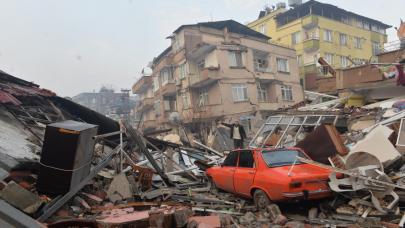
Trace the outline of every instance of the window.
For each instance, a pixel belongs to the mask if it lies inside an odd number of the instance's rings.
[[[349,24],[349,17],[346,15],[342,15],[341,20],[343,23],[348,24]]]
[[[268,94],[267,95],[267,90],[263,85],[259,84],[257,85],[258,97],[258,101],[263,102],[264,102],[268,100],[267,98]]]
[[[376,25],[371,25],[371,31],[378,32],[379,30],[378,26]]]
[[[160,71],[160,75],[162,84],[162,86],[167,84],[168,83],[172,81],[172,77],[170,68],[165,68]]]
[[[160,116],[160,100],[156,100],[154,103],[154,108],[155,114],[156,116]]]
[[[297,44],[301,41],[300,34],[302,34],[298,31],[299,32],[296,32],[292,34],[291,35],[292,43],[293,45]]]
[[[258,31],[263,34],[267,33],[266,32],[266,28],[265,24],[263,24],[259,26]]]
[[[355,48],[360,49],[362,48],[361,38],[359,37],[354,37],[354,44]]]
[[[367,30],[370,30],[370,24],[368,22],[364,22],[363,20],[363,28]]]
[[[291,101],[293,100],[292,92],[292,88],[291,86],[283,85],[281,87],[282,96],[282,100]]]
[[[263,158],[269,167],[273,167],[286,166],[294,164],[301,164],[301,163],[297,158],[297,157],[308,158],[303,153],[297,150],[271,150],[269,151],[264,151],[262,152]]]
[[[254,166],[254,159],[252,151],[239,151],[239,163],[238,167],[249,168],[253,168]]]
[[[154,77],[153,80],[153,92],[156,92],[159,88],[159,81],[158,77]]]
[[[180,65],[179,68],[179,77],[180,79],[184,79],[186,76],[186,64],[184,63]]]
[[[380,50],[380,46],[378,42],[372,42],[372,54],[375,55],[379,54]]]
[[[347,67],[348,65],[348,60],[346,56],[341,56],[341,67]]]
[[[363,22],[360,20],[356,20],[356,26],[360,28],[363,28]]]
[[[340,40],[339,38],[340,42],[341,47],[342,46],[346,46],[347,44],[347,35],[346,34],[342,34],[342,32],[339,36]]]
[[[297,62],[298,66],[303,66],[303,59],[302,55],[297,55]]]
[[[188,109],[190,106],[189,98],[188,94],[184,92],[184,93],[181,94],[181,95],[183,102],[183,109]]]
[[[332,31],[330,30],[324,30],[324,41],[331,42],[333,42],[332,37]]]
[[[325,60],[329,63],[327,64],[333,65],[333,54],[331,53],[325,53]]]
[[[246,85],[241,84],[237,84],[232,87],[233,98],[234,102],[246,101],[248,100],[247,89]]]
[[[170,111],[170,100],[163,100],[163,103],[164,111]]]
[[[201,107],[208,105],[208,89],[204,87],[199,90],[198,106]]]
[[[271,70],[269,64],[269,60],[268,53],[264,52],[254,51],[254,63],[255,71],[264,72],[270,72]]]
[[[241,51],[228,51],[229,66],[232,67],[243,67],[242,56],[242,55]]]
[[[281,58],[277,58],[277,71],[280,72],[289,72],[288,60],[286,59]]]
[[[231,151],[226,158],[223,163],[223,166],[228,166],[235,167],[237,166],[238,156],[238,152],[236,151]]]

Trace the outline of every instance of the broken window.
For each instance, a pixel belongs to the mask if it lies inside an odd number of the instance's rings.
[[[198,106],[201,107],[208,105],[208,90],[205,86],[204,88],[200,88],[199,91]]]
[[[267,52],[258,51],[254,51],[253,56],[254,54],[254,65],[255,71],[264,72],[271,72],[271,70],[269,62],[269,56]]]
[[[239,151],[239,167],[248,168],[253,168],[254,166],[254,159],[252,151],[249,150]]]
[[[283,85],[281,87],[282,96],[282,100],[291,101],[293,100],[292,89],[292,87],[291,86]]]
[[[259,83],[257,86],[258,96],[258,101],[260,102],[264,102],[268,101],[268,95],[267,90],[265,86]]]
[[[288,73],[289,71],[289,69],[288,60],[283,58],[277,58],[277,71],[280,72],[284,72]]]
[[[236,102],[247,101],[248,99],[247,90],[247,86],[242,84],[239,84],[232,86],[233,99],[235,103]]]
[[[235,167],[237,166],[238,156],[238,152],[236,151],[231,151],[226,158],[223,163],[223,166],[228,166]]]
[[[228,55],[229,65],[231,67],[243,67],[242,55],[241,51],[228,51]]]

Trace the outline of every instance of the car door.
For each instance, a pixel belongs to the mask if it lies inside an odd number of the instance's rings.
[[[235,171],[234,180],[235,192],[242,195],[249,196],[250,196],[250,189],[253,184],[256,168],[255,162],[254,155],[252,150],[243,150],[239,151],[239,159],[238,166]]]
[[[235,191],[234,186],[234,174],[236,169],[238,158],[238,151],[231,151],[226,158],[223,163],[221,167],[221,172],[218,173],[216,183],[217,187],[229,192],[233,192]]]

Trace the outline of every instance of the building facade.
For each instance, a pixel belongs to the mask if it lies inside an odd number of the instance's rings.
[[[344,68],[351,66],[359,65],[374,59],[387,40],[386,29],[392,27],[379,21],[350,12],[332,5],[311,0],[303,4],[299,4],[288,10],[286,9],[285,4],[278,4],[278,7],[273,9],[268,8],[264,11],[261,11],[258,19],[248,24],[249,27],[264,34],[272,36],[272,41],[290,46],[296,50],[301,79],[301,83],[305,86],[307,77],[311,77],[328,76],[328,71],[317,62],[321,56],[333,69]]]
[[[133,93],[139,94],[141,100],[140,105],[136,107],[137,111],[142,112],[144,127],[164,126],[174,120],[180,121],[187,126],[200,123],[212,124],[217,120],[227,120],[231,122],[238,120],[249,127],[255,119],[265,118],[269,111],[287,107],[303,100],[303,91],[299,81],[298,68],[294,49],[268,43],[270,38],[247,27],[233,20],[222,21],[180,26],[170,37],[172,45],[154,59],[151,65],[153,73],[149,76],[142,76],[133,86]]]
[[[72,96],[72,100],[77,103],[91,109],[104,115],[117,120],[123,118],[130,120],[136,119],[131,111],[132,111],[137,102],[137,97],[129,97],[129,90],[124,90],[119,93],[115,93],[112,89],[108,89],[104,87],[102,87],[99,92],[87,92],[81,93],[73,97]]]

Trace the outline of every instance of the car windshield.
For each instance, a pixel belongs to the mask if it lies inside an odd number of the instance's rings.
[[[305,154],[298,150],[264,150],[266,151],[262,151],[262,154],[264,159],[266,163],[269,167],[274,167],[292,165],[295,161],[295,164],[301,164],[301,163],[298,159],[297,161],[297,156],[304,158],[308,158]]]

